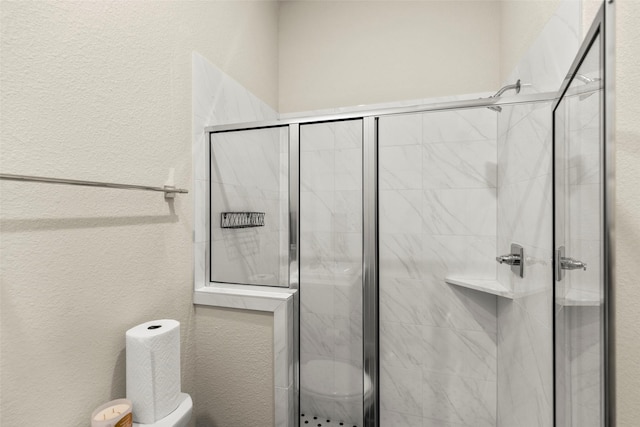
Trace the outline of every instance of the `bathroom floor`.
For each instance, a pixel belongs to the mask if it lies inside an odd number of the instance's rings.
[[[306,426],[323,427],[330,426],[328,427],[335,426],[359,427],[361,427],[355,424],[352,424],[341,421],[332,420],[324,418],[310,414],[303,413],[300,417],[300,427]]]

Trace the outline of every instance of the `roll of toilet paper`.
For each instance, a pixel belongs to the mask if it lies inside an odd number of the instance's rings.
[[[126,389],[127,399],[132,401],[134,422],[145,424],[154,423],[175,410],[179,403],[179,395],[181,390],[180,377],[180,337],[179,322],[175,320],[163,319],[144,323],[130,329],[126,333]]]

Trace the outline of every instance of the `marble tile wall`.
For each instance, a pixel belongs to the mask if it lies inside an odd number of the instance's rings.
[[[496,426],[496,338],[496,296],[445,284],[446,275],[482,279],[495,279],[496,227],[496,114],[485,108],[464,110],[382,117],[379,123],[380,342],[380,395],[382,426]]]
[[[552,218],[552,112],[550,103],[506,106],[498,116],[498,222],[497,235],[498,253],[508,253],[510,242],[522,244],[525,251],[525,278],[516,277],[507,267],[498,267],[498,281],[513,290],[515,296],[513,300],[498,298],[498,426],[541,427],[553,425],[553,327]],[[559,89],[579,48],[581,29],[581,2],[562,0],[557,11],[508,78],[507,83],[520,78],[525,85],[523,92],[551,92]]]
[[[204,132],[205,127],[214,125],[277,119],[278,115],[276,111],[196,52],[192,53],[192,118],[193,140],[194,218],[194,276],[195,288],[209,285],[209,248],[211,232],[208,220],[210,216],[209,207],[210,188],[209,177],[209,145],[208,136]],[[283,236],[279,236],[279,242],[274,246],[286,253]],[[277,188],[273,189],[278,192],[278,199],[283,200],[283,188]],[[281,265],[276,276],[281,279],[283,267]],[[229,245],[227,253],[233,253],[233,245]],[[281,166],[284,161],[282,154],[277,154],[282,158],[278,160]],[[285,181],[280,177],[281,186]],[[245,252],[250,245],[246,245]],[[277,218],[280,223],[283,219]],[[277,228],[282,229],[281,224]],[[228,192],[233,195],[233,191]]]
[[[288,127],[257,129],[213,134],[211,141],[211,190],[212,204],[211,243],[212,257],[211,280],[217,282],[280,286],[288,286],[288,270],[282,267],[287,265],[288,221],[288,191],[281,191],[282,187],[287,187],[288,145]],[[235,229],[223,229],[220,225],[221,212],[246,212],[265,212],[263,227]]]
[[[362,425],[362,275],[362,119],[336,122],[300,125],[300,254],[301,348],[301,413],[357,425]]]

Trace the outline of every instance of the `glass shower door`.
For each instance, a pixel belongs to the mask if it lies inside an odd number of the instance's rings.
[[[363,157],[363,119],[300,124],[300,393],[300,425],[327,426],[363,426],[363,389],[370,388],[363,379],[363,273],[363,189],[362,171]]]
[[[554,234],[555,260],[555,319],[556,425],[588,427],[605,425],[604,396],[605,361],[604,308],[605,289],[604,258],[604,146],[603,34],[596,30],[561,98],[554,109],[554,180],[555,230]]]

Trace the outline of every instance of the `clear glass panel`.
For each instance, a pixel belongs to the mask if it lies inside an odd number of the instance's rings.
[[[497,167],[496,162],[497,112],[484,108],[389,116],[379,118],[378,162],[379,166],[379,288],[380,401],[382,426],[496,426],[496,390],[497,338],[496,295],[447,284],[445,279],[451,276],[495,281],[496,263]]]
[[[556,276],[555,289],[557,425],[586,427],[603,425],[603,274],[602,270],[603,240],[603,176],[602,171],[603,131],[601,39],[598,35],[590,48],[564,96],[554,112],[555,164],[555,214]]]
[[[361,426],[363,417],[362,322],[362,233],[363,225],[362,202],[362,159],[363,123],[361,119],[335,122],[300,125],[300,334],[301,425],[314,425],[330,420],[338,426],[341,421],[350,426]]]
[[[211,133],[211,180],[210,184],[211,198],[211,281],[218,282],[278,286],[288,286],[288,127],[269,128],[215,133]]]

